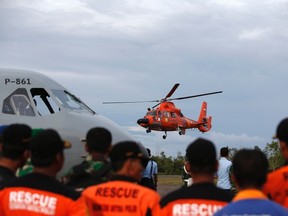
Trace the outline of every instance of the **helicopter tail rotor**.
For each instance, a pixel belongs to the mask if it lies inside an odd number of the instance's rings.
[[[202,104],[201,110],[198,120],[198,125],[199,123],[198,129],[202,132],[206,132],[210,130],[212,126],[211,124],[212,120],[212,117],[211,116],[207,117],[207,103],[204,101]]]

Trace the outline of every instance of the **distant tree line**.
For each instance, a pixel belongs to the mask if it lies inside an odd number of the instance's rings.
[[[185,156],[182,156],[180,151],[177,153],[177,157],[175,158],[174,158],[171,156],[167,157],[164,152],[163,150],[160,154],[160,156],[152,156],[151,159],[158,163],[158,172],[159,174],[172,175],[181,175],[183,171],[183,168]]]
[[[182,175],[183,173],[183,168],[185,157],[186,156],[182,156],[181,152],[178,152],[176,157],[172,157],[172,156],[167,157],[164,152],[165,151],[162,151],[159,156],[152,156],[151,159],[158,163],[158,172],[159,174],[170,175]],[[267,157],[269,162],[270,170],[272,171],[280,167],[284,164],[284,160],[281,154],[280,148],[278,142],[272,141],[271,143],[267,143],[264,149],[262,151],[258,146],[254,146],[254,149],[256,149],[265,153]],[[230,159],[232,159],[234,155],[238,150],[237,148],[230,148],[229,151],[229,155]]]

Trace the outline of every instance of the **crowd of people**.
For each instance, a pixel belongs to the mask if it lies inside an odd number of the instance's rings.
[[[186,159],[184,163],[185,172],[191,177],[191,183],[186,187],[182,187],[161,197],[157,191],[158,179],[158,164],[151,159],[151,151],[139,143],[130,140],[119,142],[112,146],[112,136],[108,128],[94,127],[87,132],[85,148],[87,156],[82,163],[74,165],[63,177],[57,179],[57,174],[62,170],[65,158],[64,150],[72,146],[69,142],[62,140],[58,132],[52,129],[46,129],[35,132],[26,124],[13,124],[0,127],[0,216],[51,215],[63,216],[76,215],[100,215],[105,216],[123,215],[127,216],[132,215],[202,216],[263,215],[280,216],[288,215],[288,164],[268,174],[269,165],[267,157],[262,151],[253,149],[242,149],[236,152],[232,160],[228,159],[229,148],[225,147],[220,149],[220,160],[218,160],[215,144],[210,140],[199,138],[189,144],[186,150]],[[288,163],[288,118],[281,121],[277,127],[275,136],[278,140],[283,157]],[[29,162],[29,172],[19,172]],[[237,188],[236,192],[231,190],[233,184]]]

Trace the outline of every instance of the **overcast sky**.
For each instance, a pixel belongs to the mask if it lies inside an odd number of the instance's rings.
[[[272,136],[279,121],[288,115],[287,89],[288,75],[288,0],[128,0],[0,0],[0,67],[26,69],[37,71],[48,75],[79,97],[93,109],[124,127],[155,154],[163,151],[168,155],[174,156],[180,151],[183,155],[188,144],[196,138],[201,137],[211,139],[218,147],[227,146],[239,148],[256,146],[263,147],[272,141]],[[213,116],[213,126],[210,132],[203,134],[195,130],[188,130],[185,136],[179,136],[177,132],[168,133],[167,140],[162,139],[163,132],[153,132],[147,135],[144,129],[137,125],[137,119],[143,117],[147,108],[156,104],[151,103],[141,104],[103,105],[103,101],[151,100],[164,98],[177,81],[181,84],[172,97],[178,97],[222,90],[221,94],[175,102],[176,106],[182,109],[183,115],[197,120],[203,100],[208,101],[208,114]]]

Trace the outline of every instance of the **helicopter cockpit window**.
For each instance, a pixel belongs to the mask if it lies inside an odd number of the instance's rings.
[[[33,107],[31,106],[31,102],[28,96],[26,89],[22,88],[20,88],[16,90],[6,98],[4,99],[3,103],[2,112],[6,114],[11,114],[25,116],[35,116],[35,113]]]
[[[170,113],[165,111],[164,111],[162,115],[165,117],[170,117]]]
[[[156,114],[156,110],[152,110],[146,113],[148,114],[145,115],[150,116],[154,116],[155,118]]]
[[[53,114],[60,111],[60,109],[58,105],[56,103],[51,97],[45,89],[41,88],[33,88],[32,87],[31,92],[33,98],[33,102],[38,113],[38,115],[43,116]]]
[[[65,90],[51,90],[58,101],[58,102],[62,104],[62,105],[67,111],[84,112],[88,112],[92,114],[95,114],[95,112],[86,105],[78,98],[74,95]]]

